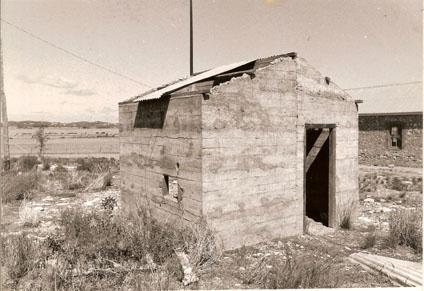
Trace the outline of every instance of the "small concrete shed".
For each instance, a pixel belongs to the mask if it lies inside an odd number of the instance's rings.
[[[330,227],[336,227],[342,217],[355,209],[358,199],[358,113],[355,101],[328,78],[323,76],[295,53],[281,55],[219,67],[161,87],[119,104],[121,185],[123,205],[130,210],[138,204],[148,207],[155,218],[164,221],[181,220],[187,222],[196,222],[203,217],[215,232],[224,249],[231,249],[275,238],[302,234],[305,229],[305,215]]]

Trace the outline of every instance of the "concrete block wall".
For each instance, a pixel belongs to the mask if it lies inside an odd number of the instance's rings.
[[[202,102],[202,141],[203,213],[207,221],[216,232],[226,250],[275,238],[301,234],[303,227],[303,196],[298,194],[296,190],[296,134],[297,102],[294,88],[296,81],[296,63],[290,58],[286,58],[273,65],[256,71],[253,79],[246,75],[231,80],[216,87],[212,88],[210,98]]]
[[[270,65],[256,70],[254,79],[247,75],[233,78],[212,88],[208,96],[184,94],[179,93],[171,97],[163,128],[134,128],[138,103],[124,103],[120,105],[121,186],[124,205],[133,205],[140,203],[149,207],[157,218],[168,220],[180,218],[186,221],[196,221],[203,216],[215,231],[220,242],[226,250],[275,238],[302,234],[304,217],[304,146],[305,123],[335,123],[336,127],[335,203],[337,211],[358,200],[358,148],[357,111],[353,100],[309,65],[304,60],[285,57],[274,60]],[[177,177],[184,191],[181,203],[163,197],[163,174]],[[175,166],[178,162],[180,166],[177,174]]]
[[[422,114],[396,115],[379,115],[367,115],[359,116],[359,163],[366,165],[371,165],[386,166],[392,164],[396,166],[411,167],[422,167]],[[393,148],[389,146],[389,125],[397,122],[402,128],[402,149]]]
[[[201,216],[202,209],[201,182],[201,94],[182,97],[171,97],[169,103],[164,123],[163,128],[134,128],[138,105],[137,103],[125,103],[119,106],[120,126],[120,157],[121,189],[123,204],[130,208],[140,204],[151,209],[153,215],[163,221],[172,221],[176,219],[181,219],[191,221],[197,221]],[[165,183],[164,174],[177,177],[183,198],[179,203],[177,199],[165,194]],[[162,102],[163,98],[160,98],[157,102]],[[179,166],[178,172],[176,166],[178,162]]]
[[[328,84],[324,77],[304,60],[300,58],[296,60],[298,65],[297,91],[299,102],[299,113],[297,137],[298,147],[297,166],[298,164],[298,186],[303,182],[304,136],[305,124],[335,124],[335,152],[335,203],[333,215],[335,219],[336,227],[345,210],[348,211],[352,206],[353,215],[355,215],[357,203],[359,198],[358,181],[358,122],[356,105],[349,95],[339,88],[331,81]]]

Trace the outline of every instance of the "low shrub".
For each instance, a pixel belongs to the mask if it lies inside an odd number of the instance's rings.
[[[49,170],[51,166],[46,160],[42,165],[42,170],[45,171]]]
[[[1,176],[0,182],[2,199],[6,203],[17,200],[30,199],[32,193],[39,188],[40,182],[40,177],[36,171],[27,172],[20,173],[9,172]]]
[[[103,176],[103,183],[102,188],[105,189],[107,187],[112,186],[112,180],[113,176],[112,176],[111,172],[108,172],[107,174]]]
[[[112,158],[111,159],[105,158],[97,158],[91,157],[89,158],[80,158],[76,159],[77,166],[77,170],[80,171],[86,171],[95,173],[99,173],[106,172],[112,169],[113,168],[119,168],[118,164],[116,160]]]
[[[401,179],[397,177],[393,177],[390,182],[391,182],[391,188],[394,190],[399,191],[403,191],[407,190],[407,186],[403,184]]]
[[[24,226],[29,227],[35,227],[40,223],[39,214],[38,210],[33,207],[26,202],[26,199],[24,199],[21,204],[20,208],[19,209],[19,217]]]
[[[77,258],[82,256],[88,259],[103,258],[112,260],[125,258],[129,259],[144,260],[147,254],[151,255],[156,263],[161,264],[173,255],[176,249],[181,249],[187,252],[194,266],[200,266],[215,260],[217,250],[210,230],[203,224],[197,228],[178,229],[173,225],[160,223],[148,216],[145,211],[134,212],[127,215],[113,215],[108,211],[85,212],[79,209],[67,209],[61,215],[60,224],[62,228],[61,233],[57,234],[54,245],[56,250],[61,250],[72,253]]]
[[[5,257],[1,257],[7,270],[11,272],[10,277],[15,279],[18,287],[19,278],[26,277],[22,281],[28,280],[32,282],[31,288],[39,290],[55,288],[59,290],[73,288],[84,290],[93,288],[97,289],[107,286],[121,286],[126,277],[124,286],[139,287],[145,290],[168,290],[170,279],[181,281],[183,277],[183,272],[175,252],[177,249],[186,251],[193,266],[204,266],[216,258],[210,232],[204,224],[197,228],[178,229],[173,225],[160,223],[150,217],[147,211],[140,209],[127,215],[114,214],[109,211],[85,211],[80,208],[70,208],[62,211],[59,223],[60,227],[43,241],[35,245],[26,237],[19,237],[21,241],[4,243],[2,249],[10,253]],[[14,245],[13,249],[9,251],[10,245]],[[152,258],[155,264],[150,264]],[[144,269],[147,264],[150,269]],[[51,282],[47,287],[46,282]]]
[[[183,233],[184,237],[183,238],[185,245],[184,244],[185,251],[189,254],[189,258],[190,262],[194,268],[201,268],[218,261],[221,255],[221,252],[216,243],[216,240],[214,235],[210,228],[207,225],[206,221],[203,220],[198,223],[191,225],[187,231]]]
[[[36,266],[38,254],[38,248],[35,244],[33,240],[29,238],[27,234],[21,233],[23,234],[9,236],[5,239],[2,245],[2,265],[5,266],[9,277],[15,280],[19,279],[23,277],[31,270]]]
[[[338,278],[332,268],[334,261],[327,257],[320,258],[309,255],[298,255],[288,254],[285,259],[269,258],[264,258],[252,268],[247,271],[242,278],[244,283],[249,285],[254,284],[264,289],[292,289],[301,288],[305,289],[310,288],[333,288],[337,287],[339,283]]]
[[[351,207],[347,207],[340,211],[339,223],[339,227],[342,229],[348,230],[352,228],[352,209]]]
[[[392,246],[400,245],[404,245],[408,246],[412,248],[418,253],[422,253],[422,212],[418,210],[403,209],[392,212],[389,217],[389,230],[388,243]]]
[[[21,156],[23,157],[19,157],[17,161],[17,169],[20,171],[29,171],[33,169],[34,169],[35,166],[39,164],[38,158],[35,156]]]
[[[368,249],[374,246],[375,246],[376,242],[376,236],[375,232],[371,232],[367,233],[363,241],[361,242],[360,247],[362,249]]]
[[[107,196],[101,200],[101,205],[103,209],[111,211],[117,207],[117,201],[115,197],[111,196]]]

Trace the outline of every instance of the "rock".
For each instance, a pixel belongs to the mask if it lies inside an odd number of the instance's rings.
[[[307,233],[311,235],[324,235],[332,233],[336,232],[334,228],[330,228],[325,226],[321,223],[314,221],[314,220],[307,217],[307,226],[306,233]],[[297,245],[298,247],[300,246],[298,245]]]
[[[180,263],[183,269],[184,276],[183,281],[183,285],[186,286],[199,280],[196,274],[194,273],[190,263],[188,257],[184,252],[179,250],[175,250],[175,254],[176,254],[180,261]]]
[[[153,258],[151,254],[149,253],[147,253],[145,259],[146,257],[146,262],[148,266],[150,269],[155,270],[157,267],[153,260]]]
[[[257,258],[263,256],[264,254],[260,252],[253,254],[252,257]]]
[[[385,213],[387,212],[391,212],[392,210],[392,209],[387,207],[383,207],[382,206],[381,211]]]
[[[365,201],[364,202],[370,203],[374,203],[376,201],[372,198],[367,198],[363,200]]]
[[[380,199],[380,202],[386,202],[386,200],[384,199]]]
[[[361,217],[363,216],[359,217],[358,216],[358,220],[359,220],[365,223],[372,223],[372,220],[366,217]]]

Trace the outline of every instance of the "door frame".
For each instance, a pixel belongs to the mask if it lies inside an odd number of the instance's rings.
[[[303,228],[304,234],[306,231],[306,168],[307,146],[306,142],[307,134],[307,130],[317,128],[321,129],[326,128],[330,129],[329,140],[329,169],[328,178],[329,176],[328,187],[329,202],[328,209],[328,226],[333,228],[336,227],[337,222],[336,213],[336,147],[336,124],[331,123],[329,124],[306,123],[304,131],[304,146],[303,169]]]

